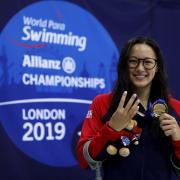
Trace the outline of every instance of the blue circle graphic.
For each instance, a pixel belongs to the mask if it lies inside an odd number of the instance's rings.
[[[22,151],[31,158],[47,165],[59,167],[67,167],[76,165],[77,161],[74,153],[76,146],[73,150],[72,143],[73,139],[79,132],[75,132],[82,122],[85,116],[91,102],[95,95],[111,90],[113,82],[116,79],[115,68],[118,56],[118,51],[110,36],[100,23],[88,12],[80,7],[68,2],[60,1],[44,1],[32,4],[23,9],[14,16],[8,23],[3,30],[0,37],[0,104],[0,116],[1,122],[6,132],[14,144]]]

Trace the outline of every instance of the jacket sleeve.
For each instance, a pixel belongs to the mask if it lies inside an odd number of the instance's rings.
[[[175,171],[178,177],[179,175],[180,177],[180,140],[176,141],[172,141],[172,143],[174,150],[174,154],[171,155],[171,161]],[[177,115],[177,119],[176,119],[179,125],[180,125],[179,116],[180,118],[180,101],[177,100],[173,98],[170,98],[170,104],[171,106],[175,111]]]
[[[118,132],[112,129],[108,126],[108,122],[104,124],[102,122],[102,116],[103,116],[101,112],[100,105],[101,102],[97,99],[99,98],[95,98],[84,120],[83,124],[80,138],[77,145],[77,155],[80,165],[82,168],[86,168],[88,165],[88,163],[85,159],[83,155],[83,149],[85,144],[89,141],[90,141],[88,152],[91,157],[91,158],[95,159],[100,153],[102,151],[106,144],[109,140],[114,141],[118,138],[120,137],[122,132]]]
[[[179,116],[180,118],[180,101],[177,100],[171,97],[170,100],[170,104],[172,108],[173,108],[177,115],[176,119],[179,125],[180,125]],[[176,157],[178,157],[176,158],[180,160],[180,140],[178,141],[172,141],[172,144],[174,148],[175,154]]]
[[[178,177],[180,177],[180,140],[178,141],[172,141],[172,142],[174,149],[174,153],[172,153],[170,157],[171,163],[175,172]]]
[[[180,117],[180,101],[176,99],[171,97],[169,100],[169,102],[171,106],[176,112],[179,117]]]

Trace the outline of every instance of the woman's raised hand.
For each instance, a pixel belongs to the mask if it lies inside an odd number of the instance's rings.
[[[131,119],[134,117],[137,112],[139,108],[138,103],[139,105],[140,100],[139,99],[135,100],[137,96],[136,94],[133,94],[125,106],[125,102],[127,95],[127,91],[125,91],[122,96],[116,111],[113,114],[109,122],[109,126],[113,129],[117,131],[121,131],[122,129],[126,128]]]

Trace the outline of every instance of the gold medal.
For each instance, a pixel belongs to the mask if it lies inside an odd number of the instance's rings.
[[[167,105],[163,99],[159,99],[153,103],[152,106],[152,116],[158,118],[159,118],[161,114],[166,113],[168,112],[168,108]]]

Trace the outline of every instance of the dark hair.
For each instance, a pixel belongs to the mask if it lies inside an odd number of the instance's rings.
[[[158,45],[153,39],[146,37],[140,36],[129,40],[122,49],[121,52],[117,68],[118,76],[115,86],[113,90],[113,96],[111,106],[110,108],[112,113],[116,110],[123,92],[126,90],[128,94],[127,102],[133,93],[133,90],[128,77],[129,77],[128,72],[129,72],[128,67],[128,59],[130,52],[132,48],[135,44],[146,44],[148,45],[154,50],[157,60],[158,71],[157,71],[153,80],[152,83],[150,94],[150,98],[151,102],[153,102],[158,99],[161,98],[165,100],[168,105],[168,94],[167,75],[165,71],[165,70],[163,57],[160,49]]]

